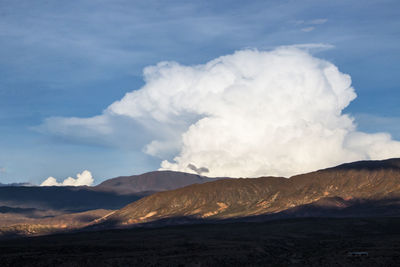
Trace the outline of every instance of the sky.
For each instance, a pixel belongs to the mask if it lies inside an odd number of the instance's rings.
[[[210,75],[208,63],[226,56],[234,62],[242,62],[240,51],[255,59],[249,63],[250,67],[260,63],[256,56],[269,58],[277,56],[277,65],[285,62],[279,54],[279,47],[301,45],[307,52],[295,51],[292,58],[301,58],[302,62],[328,62],[339,69],[341,80],[351,76],[351,87],[358,97],[352,98],[350,93],[342,96],[347,104],[338,111],[355,119],[348,127],[357,127],[357,132],[368,134],[385,132],[386,144],[400,140],[400,13],[400,1],[351,1],[137,1],[40,1],[0,0],[0,183],[27,182],[39,184],[48,177],[67,178],[89,169],[96,183],[116,176],[137,174],[157,169],[161,166],[171,169],[184,170],[189,160],[196,160],[189,144],[196,132],[187,130],[200,126],[197,122],[207,116],[221,116],[205,107],[205,111],[185,110],[177,115],[180,123],[176,124],[159,123],[161,119],[155,115],[150,116],[146,108],[141,109],[142,115],[132,115],[132,109],[118,107],[118,103],[125,103],[130,107],[149,99],[143,98],[130,99],[128,95],[140,91],[144,92],[158,81],[166,88],[171,81],[171,89],[189,76],[176,76],[174,71],[188,71],[189,75]],[[189,162],[200,168],[214,170],[199,158],[197,162]],[[321,69],[307,65],[303,73],[320,73]],[[169,76],[164,80],[156,77],[166,72]],[[176,62],[172,67],[158,62]],[[229,64],[220,60],[230,74]],[[188,99],[199,99],[197,92]],[[160,109],[161,115],[172,111]],[[180,156],[181,161],[174,161],[175,156]],[[187,107],[177,106],[179,112]],[[153,92],[164,92],[158,87]],[[374,155],[367,151],[362,156]],[[228,96],[221,94],[219,100]]]

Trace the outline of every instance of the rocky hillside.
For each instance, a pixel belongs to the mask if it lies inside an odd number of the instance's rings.
[[[329,207],[336,206],[340,208],[348,207],[348,203],[358,203],[362,201],[378,201],[384,199],[394,199],[400,197],[400,159],[392,159],[383,161],[364,161],[341,165],[336,167],[296,176],[290,178],[268,177],[241,179],[231,179],[219,180],[202,184],[196,184],[174,190],[156,193],[132,203],[117,211],[102,222],[123,225],[141,223],[170,218],[226,219],[269,214],[277,214],[281,212],[313,203],[323,203],[317,207],[325,205],[323,199],[338,199],[343,201],[327,201]]]
[[[48,234],[60,232],[65,232],[84,227],[89,223],[95,220],[103,217],[113,211],[101,209],[75,213],[69,213],[56,215],[56,214],[49,212],[43,212],[37,211],[28,216],[26,214],[18,213],[15,209],[10,212],[4,213],[0,213],[0,240],[4,238],[20,236],[28,236]]]

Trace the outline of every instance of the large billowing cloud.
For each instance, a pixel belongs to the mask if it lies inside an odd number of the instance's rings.
[[[82,173],[78,173],[76,178],[69,177],[60,183],[57,182],[56,178],[52,177],[48,177],[46,180],[41,183],[41,186],[89,186],[93,184],[94,180],[90,171],[86,170],[85,169]]]
[[[383,133],[369,134],[356,131],[355,121],[342,111],[356,97],[349,75],[341,73],[336,66],[329,62],[315,57],[304,49],[297,47],[281,47],[271,51],[245,50],[217,58],[203,65],[184,66],[174,62],[162,62],[144,69],[145,86],[129,93],[120,100],[110,105],[101,115],[91,118],[49,118],[40,128],[48,132],[75,138],[83,138],[120,145],[142,146],[144,152],[161,158],[176,155],[162,162],[161,169],[195,172],[193,166],[206,169],[209,176],[253,177],[265,175],[282,175],[287,176],[351,161],[365,159],[378,159],[400,156],[400,142],[392,140],[389,134]]]

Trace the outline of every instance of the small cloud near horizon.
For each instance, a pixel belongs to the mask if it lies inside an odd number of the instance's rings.
[[[85,169],[82,173],[78,173],[76,178],[69,177],[62,181],[62,182],[58,183],[56,178],[50,176],[44,181],[39,185],[42,186],[90,186],[93,184],[94,180],[90,171],[86,170]]]

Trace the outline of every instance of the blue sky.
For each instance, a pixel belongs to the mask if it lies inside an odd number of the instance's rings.
[[[400,1],[319,1],[90,1],[40,1],[0,0],[0,183],[29,181],[36,184],[50,176],[65,178],[87,169],[91,171],[97,182],[114,176],[135,174],[159,168],[161,160],[142,153],[140,149],[117,147],[52,135],[35,130],[48,117],[89,117],[98,115],[110,104],[122,98],[126,93],[139,88],[143,85],[142,69],[162,61],[174,61],[188,65],[204,63],[217,57],[245,48],[270,49],[282,45],[317,43],[330,44],[333,48],[317,52],[317,56],[331,61],[343,72],[349,74],[358,96],[345,111],[355,117],[360,130],[367,132],[386,131],[395,139],[400,140],[400,11]]]

